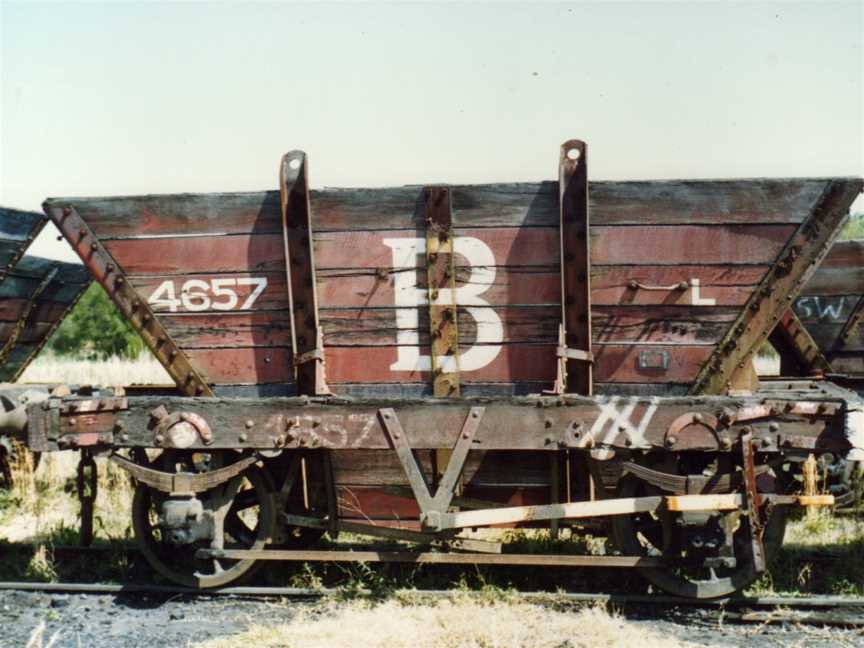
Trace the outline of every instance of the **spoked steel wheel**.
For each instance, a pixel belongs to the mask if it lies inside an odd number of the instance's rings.
[[[195,555],[199,548],[216,548],[263,549],[271,537],[275,516],[271,483],[264,470],[253,464],[240,475],[223,484],[197,495],[204,511],[215,511],[216,515],[207,514],[209,520],[212,516],[209,537],[195,537],[165,525],[163,512],[169,495],[140,483],[136,487],[132,507],[134,532],[141,551],[152,567],[161,575],[178,584],[198,588],[220,587],[237,580],[248,573],[256,564],[254,560],[198,559]],[[167,450],[150,465],[165,471],[201,473],[226,465],[239,458],[235,453],[182,453]]]
[[[670,593],[684,597],[705,599],[727,596],[751,584],[759,575],[754,568],[751,551],[748,516],[739,511],[711,511],[695,513],[656,512],[617,516],[612,520],[612,538],[617,548],[625,555],[640,555],[668,558],[670,563],[668,567],[642,569],[641,573],[653,584]],[[785,507],[774,507],[766,523],[762,539],[767,560],[780,548],[785,531],[787,512]],[[618,483],[618,497],[639,497],[661,494],[659,490],[632,475],[627,475]],[[732,535],[731,547],[724,545],[727,529]],[[734,567],[724,562],[724,558],[734,558]]]

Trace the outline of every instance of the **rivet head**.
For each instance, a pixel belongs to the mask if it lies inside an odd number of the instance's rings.
[[[247,434],[245,432],[241,432],[238,437],[240,442],[246,442],[248,437],[247,438]]]
[[[162,434],[157,434],[155,437],[155,443],[158,445],[162,445],[164,438]]]
[[[697,423],[701,423],[703,421],[703,417],[701,413],[697,413],[693,415],[693,421]]]
[[[668,447],[672,447],[673,446],[677,443],[677,439],[678,438],[673,435],[671,435],[667,437],[665,442]]]
[[[245,422],[246,429],[251,428],[255,425],[253,424],[255,424],[253,420],[249,419]]]
[[[67,419],[70,426],[74,426],[77,424],[77,420],[74,418]]]
[[[121,275],[120,277],[117,277],[115,281],[117,285],[121,285],[124,283],[124,279]]]
[[[65,218],[65,216],[69,216],[71,213],[71,208],[67,207],[63,207],[62,210],[62,214]]]

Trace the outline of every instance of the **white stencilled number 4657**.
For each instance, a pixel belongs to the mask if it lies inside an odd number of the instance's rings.
[[[190,279],[184,282],[180,289],[178,299],[173,280],[167,280],[161,283],[149,297],[148,302],[151,306],[166,309],[170,312],[177,312],[181,306],[184,311],[197,312],[212,310],[249,310],[267,286],[269,281],[264,277],[243,277],[239,278],[218,278],[210,280]],[[235,287],[253,286],[253,290],[241,304]]]

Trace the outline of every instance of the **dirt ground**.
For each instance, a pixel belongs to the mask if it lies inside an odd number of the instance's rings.
[[[30,592],[0,591],[0,647],[76,648],[81,647],[129,648],[147,646],[219,648],[233,646],[326,646],[333,648],[375,645],[429,645],[422,638],[436,628],[420,622],[434,620],[426,606],[404,606],[391,602],[372,607],[350,602],[323,604],[313,601],[248,599],[231,597],[191,598],[180,596],[52,594]],[[722,620],[716,610],[684,608],[628,610],[620,616],[598,609],[563,611],[524,605],[482,605],[457,603],[442,612],[454,623],[454,629],[437,627],[458,639],[458,646],[509,648],[536,646],[575,648],[591,645],[614,647],[719,646],[802,647],[810,648],[864,646],[864,631],[788,625],[737,624]],[[509,626],[537,624],[530,634],[513,633]],[[473,623],[481,629],[474,638],[461,633]],[[367,637],[370,633],[377,638],[372,644]],[[280,628],[278,633],[267,629],[275,625]],[[37,631],[44,622],[44,632]]]

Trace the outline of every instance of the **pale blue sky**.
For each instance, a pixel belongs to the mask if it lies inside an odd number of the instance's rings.
[[[589,141],[589,176],[594,179],[835,175],[864,175],[864,2],[839,3],[351,4],[167,3],[49,4],[0,2],[0,204],[36,210],[45,196],[276,189],[278,159],[287,149],[304,148],[310,155],[312,186],[336,186],[552,179],[557,175],[557,146],[574,136]],[[55,255],[60,248],[41,240],[37,251]]]

